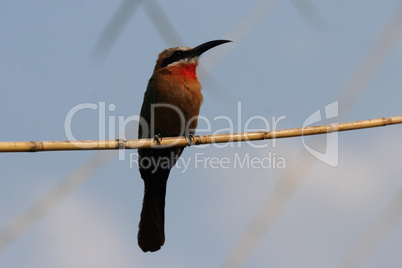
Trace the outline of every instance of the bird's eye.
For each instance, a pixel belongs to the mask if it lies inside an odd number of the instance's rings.
[[[161,66],[164,67],[165,67],[174,62],[176,62],[180,60],[185,58],[186,56],[186,55],[185,51],[177,50],[172,53],[170,57],[167,58],[163,61]]]

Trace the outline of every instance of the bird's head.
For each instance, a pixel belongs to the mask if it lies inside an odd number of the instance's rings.
[[[167,49],[163,51],[159,54],[154,71],[159,69],[173,66],[181,64],[191,64],[196,66],[198,64],[198,60],[201,54],[212,48],[217,46],[232,41],[226,40],[213,40],[215,41],[210,41],[202,44],[196,47],[192,48],[184,46]]]

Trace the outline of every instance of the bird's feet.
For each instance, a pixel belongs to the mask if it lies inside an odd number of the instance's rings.
[[[194,134],[191,132],[187,132],[185,136],[188,140],[189,141],[189,145],[190,147],[195,139]]]
[[[158,134],[154,136],[154,142],[156,142],[160,145],[161,145],[162,137],[162,136],[159,132]]]

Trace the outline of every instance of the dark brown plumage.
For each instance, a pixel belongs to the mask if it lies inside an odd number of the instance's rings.
[[[149,81],[141,110],[141,117],[147,123],[140,123],[139,130],[139,138],[151,138],[157,135],[162,137],[181,136],[193,134],[197,124],[197,119],[203,98],[201,92],[201,86],[197,78],[196,71],[199,55],[211,48],[230,41],[224,40],[214,40],[193,48],[183,47],[177,47],[165,50],[160,53],[152,76]],[[138,243],[143,252],[159,250],[165,241],[164,226],[164,215],[166,188],[168,178],[170,171],[183,151],[184,147],[170,147],[172,148],[139,149],[139,170],[145,186],[143,204],[139,226]],[[153,107],[156,103],[159,107]]]

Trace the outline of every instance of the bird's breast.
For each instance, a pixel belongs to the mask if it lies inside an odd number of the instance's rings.
[[[201,86],[195,73],[196,66],[194,63],[193,66],[173,66],[169,68],[169,72],[161,73],[160,77],[155,79],[156,98],[156,102],[158,105],[155,109],[155,115],[154,119],[155,127],[160,133],[163,136],[178,136],[183,135],[190,130],[196,128],[197,124],[197,119],[203,98],[201,91]]]

